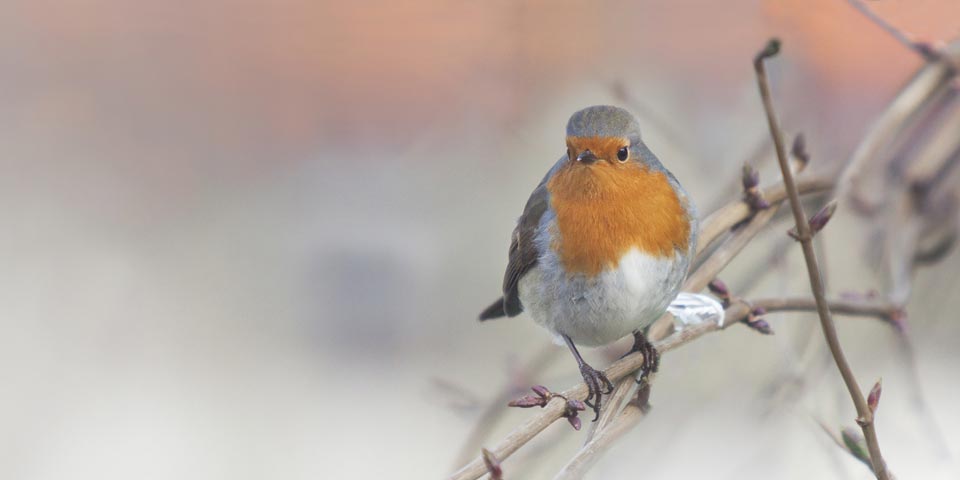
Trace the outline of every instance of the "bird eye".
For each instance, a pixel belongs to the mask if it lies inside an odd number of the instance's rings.
[[[624,162],[627,160],[629,152],[627,147],[623,147],[621,148],[620,148],[617,154],[618,159],[622,162]]]

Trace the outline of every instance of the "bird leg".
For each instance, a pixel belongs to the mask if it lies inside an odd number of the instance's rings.
[[[566,335],[562,335],[567,345],[577,360],[583,380],[588,388],[588,395],[584,403],[592,408],[596,415],[593,421],[596,421],[599,417],[602,395],[611,393],[614,389],[613,385],[603,372],[595,369],[586,363],[578,351],[570,337]],[[595,401],[591,402],[592,398]]]
[[[649,378],[650,374],[656,373],[659,366],[660,356],[653,344],[649,342],[642,331],[638,330],[633,333],[634,337],[634,344],[625,356],[635,352],[640,352],[644,358],[642,367],[642,371],[636,383],[641,384],[641,389],[649,386]]]

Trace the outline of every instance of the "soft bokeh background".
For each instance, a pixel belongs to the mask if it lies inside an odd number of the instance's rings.
[[[533,186],[563,150],[562,131],[569,113],[588,104],[617,102],[615,84],[629,93],[649,143],[707,212],[730,195],[741,162],[763,149],[767,138],[749,61],[769,35],[781,36],[786,49],[771,71],[785,126],[808,134],[816,163],[841,161],[921,61],[840,0],[573,2],[568,1],[160,2],[6,0],[0,7],[0,458],[2,478],[438,478],[452,470],[459,447],[482,406],[548,338],[524,317],[480,326],[474,317],[498,292],[511,225]],[[811,478],[870,478],[865,468],[833,445],[813,420],[852,426],[853,408],[822,350],[803,360],[813,321],[801,316],[771,318],[778,335],[764,338],[739,327],[701,340],[665,357],[649,417],[594,469],[594,478]],[[957,376],[958,292],[956,255],[918,277],[909,317],[928,416],[917,415],[908,372],[890,329],[872,321],[841,321],[841,334],[864,386],[882,374],[885,388],[878,429],[891,468],[903,478],[957,478],[960,447]],[[869,2],[895,24],[927,41],[960,36],[960,4],[952,0]],[[863,259],[857,220],[849,216],[828,240],[831,283],[835,290],[879,287]],[[508,478],[549,478],[583,439],[558,423],[545,433],[557,446],[539,461],[507,462]],[[803,272],[794,254],[763,291],[804,293]],[[572,360],[561,354],[553,367],[530,380],[561,388],[578,381]],[[732,266],[734,276],[766,258],[760,245]],[[531,412],[510,412],[494,438]],[[802,377],[802,388],[775,387]]]

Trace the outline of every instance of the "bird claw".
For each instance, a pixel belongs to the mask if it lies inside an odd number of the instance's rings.
[[[634,333],[634,344],[631,349],[625,356],[635,352],[640,352],[644,358],[640,376],[638,377],[637,382],[640,386],[640,397],[649,397],[649,393],[650,383],[649,379],[650,375],[658,371],[660,356],[654,345],[647,340],[643,333],[638,331]],[[646,398],[639,398],[642,404],[647,405]]]
[[[602,399],[602,395],[611,393],[614,388],[612,383],[603,372],[596,369],[585,363],[580,366],[580,372],[588,389],[588,395],[584,403],[594,411],[595,415],[594,422],[599,418]]]

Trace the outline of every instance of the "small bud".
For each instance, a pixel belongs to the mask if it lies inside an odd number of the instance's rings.
[[[729,291],[727,287],[723,281],[719,279],[713,279],[708,285],[709,290],[715,295],[722,298],[729,296]]]
[[[577,412],[586,410],[586,406],[584,402],[580,400],[568,399],[565,408],[563,415],[574,429],[579,431],[582,424]]]
[[[502,468],[499,461],[493,453],[483,447],[481,450],[483,459],[491,480],[503,480],[503,475]]]
[[[766,320],[762,318],[762,315],[766,314],[766,310],[761,307],[756,307],[751,310],[743,321],[747,326],[764,335],[770,335],[774,334],[772,328]]]
[[[550,390],[546,387],[541,385],[536,385],[531,388],[539,397],[540,397],[544,398],[550,396],[551,394]]]
[[[715,278],[708,284],[708,288],[712,294],[714,294],[721,301],[721,305],[725,308],[729,307],[731,298],[728,288],[722,280]]]
[[[742,185],[745,191],[749,190],[758,186],[759,184],[759,172],[754,169],[749,163],[744,163],[742,170]]]
[[[574,399],[569,399],[567,403],[568,410],[575,412],[578,411],[583,411],[587,408],[583,401]]]
[[[792,156],[796,159],[797,163],[796,171],[799,172],[805,169],[809,163],[810,157],[806,149],[806,144],[804,135],[802,133],[797,135],[792,146],[791,152]]]
[[[753,211],[762,210],[770,207],[770,204],[764,198],[762,192],[758,187],[759,183],[759,172],[752,167],[749,163],[744,163],[742,170],[742,175],[741,179],[744,192],[744,202],[748,204]]]
[[[763,319],[760,319],[750,323],[750,327],[762,334],[767,335],[772,335],[775,333],[772,328],[767,321]]]
[[[769,323],[765,319],[759,318],[752,318],[751,314],[744,323],[749,327],[759,333],[766,335],[772,335],[775,333]]]
[[[753,188],[754,192],[749,192],[746,196],[745,200],[752,210],[756,211],[760,210],[764,210],[770,207],[769,202],[763,197],[762,193],[757,188]]]
[[[781,46],[779,38],[771,38],[765,46],[761,51],[757,53],[754,59],[754,63],[755,67],[759,67],[760,63],[765,59],[774,56],[778,54]]]
[[[871,413],[875,413],[878,407],[879,402],[882,391],[882,379],[878,379],[878,380],[870,391],[867,399],[867,403]]]
[[[809,222],[811,229],[811,233],[815,234],[824,228],[835,212],[837,207],[837,200],[832,200],[819,211],[810,218]]]
[[[538,407],[542,407],[546,405],[547,401],[544,397],[530,396],[524,396],[519,399],[513,400],[508,403],[508,407],[530,408],[540,406]]]

